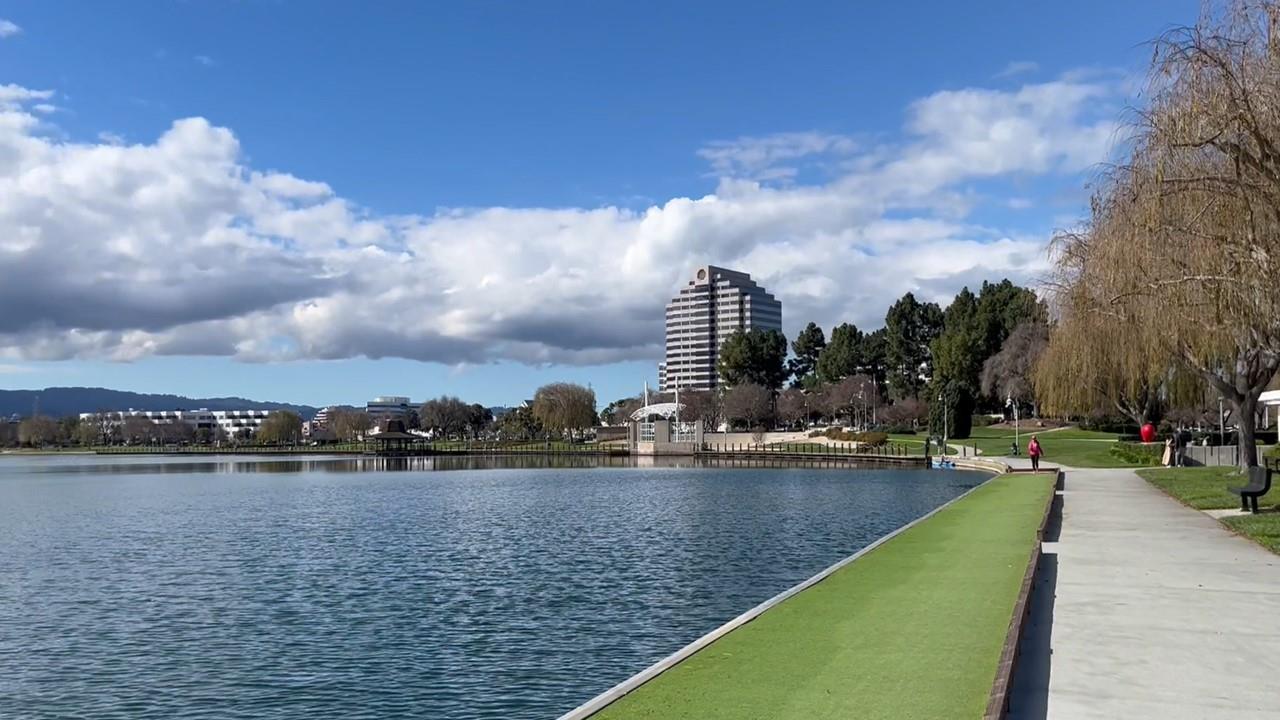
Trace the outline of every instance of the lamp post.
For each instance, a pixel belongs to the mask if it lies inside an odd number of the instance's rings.
[[[1020,447],[1019,430],[1019,413],[1017,404],[1013,400],[1010,393],[1007,398],[1006,406],[1012,408],[1015,425],[1015,432],[1014,455],[1018,453]]]
[[[938,398],[939,402],[942,404],[943,410],[944,430],[942,442],[942,454],[945,459],[948,451],[948,435],[949,433],[947,408],[945,396],[945,392],[940,392]]]
[[[1221,396],[1219,399],[1219,445],[1225,445],[1225,427],[1224,404],[1224,400]]]

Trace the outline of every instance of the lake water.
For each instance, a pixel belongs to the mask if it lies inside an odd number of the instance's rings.
[[[161,458],[0,456],[0,718],[550,718],[567,711],[730,619],[965,491],[984,479],[981,474],[917,470],[682,466],[467,469],[465,461],[411,462],[389,465],[350,459]],[[557,463],[592,465],[593,459],[572,458]]]

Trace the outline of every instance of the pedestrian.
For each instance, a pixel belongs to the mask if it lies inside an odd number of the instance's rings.
[[[1043,451],[1037,437],[1033,435],[1030,440],[1028,446],[1028,455],[1031,460],[1033,471],[1039,471],[1039,461]]]

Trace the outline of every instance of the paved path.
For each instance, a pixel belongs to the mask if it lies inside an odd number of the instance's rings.
[[[1049,526],[1037,591],[1032,610],[1033,623],[1024,644],[1010,718],[1063,720],[1155,718],[1171,720],[1219,718],[1280,718],[1280,557],[1230,533],[1206,514],[1181,506],[1128,470],[1069,470],[1065,477],[1060,528]]]

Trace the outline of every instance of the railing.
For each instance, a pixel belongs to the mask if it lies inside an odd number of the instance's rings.
[[[100,446],[85,449],[100,454],[127,455],[132,454],[357,454],[363,452],[365,448],[361,443],[336,443],[328,445],[265,445],[243,444],[208,445],[182,445],[160,444]]]
[[[627,455],[631,452],[625,443],[572,442],[548,440],[514,440],[494,441],[478,440],[432,441],[424,439],[384,445],[377,443],[376,437],[368,441],[319,445],[165,445],[161,444],[143,445],[107,446],[93,448],[98,454],[315,454],[456,455]],[[702,443],[697,450],[698,455],[744,457],[881,459],[897,461],[916,460],[923,462],[927,456],[908,445],[892,442],[874,446],[851,442],[814,443],[801,441],[776,443]]]
[[[790,443],[703,443],[701,452],[708,454],[733,455],[792,456],[917,459],[923,461],[925,456],[921,454],[913,453],[909,445],[898,443],[886,443],[874,446],[855,442],[836,442],[826,443],[798,442]]]

